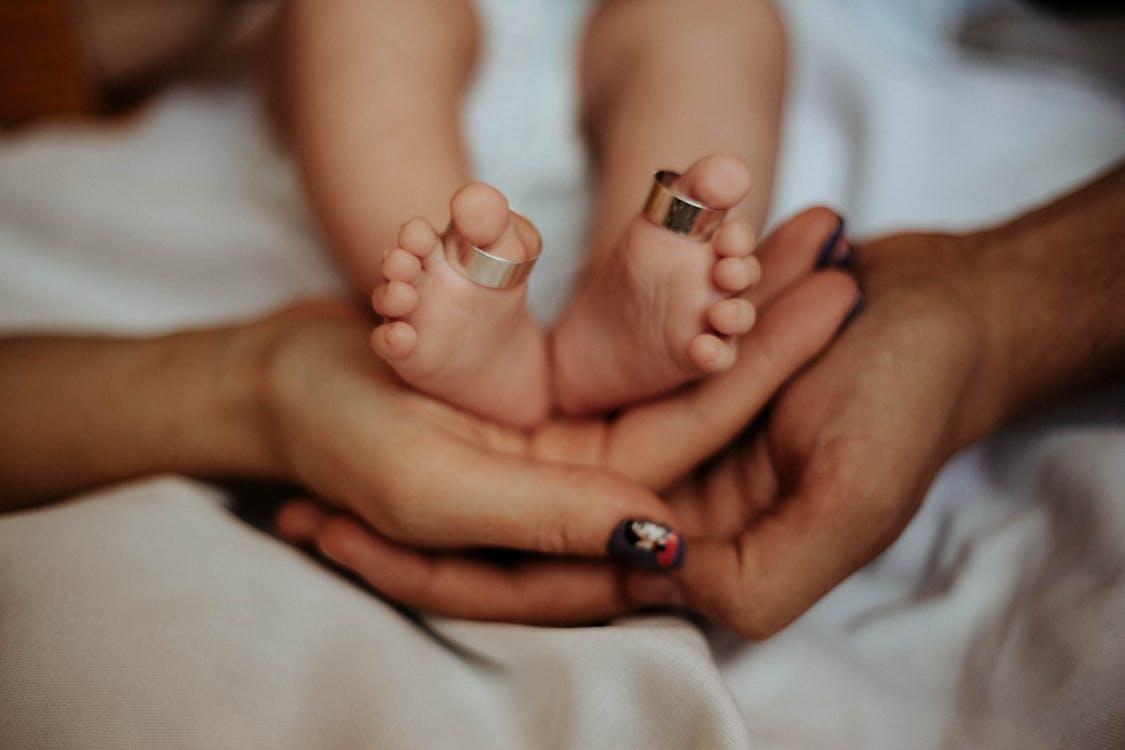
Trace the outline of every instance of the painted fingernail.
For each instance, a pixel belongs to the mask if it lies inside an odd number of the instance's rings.
[[[635,567],[654,570],[669,570],[678,567],[682,561],[684,552],[684,541],[678,533],[662,524],[645,520],[628,520],[621,523],[614,529],[608,544],[608,550],[610,555],[627,564]]]
[[[823,269],[830,265],[835,260],[837,248],[846,228],[846,220],[841,216],[837,215],[837,224],[818,252],[815,266],[817,270]]]
[[[856,259],[856,249],[854,245],[849,242],[845,244],[843,251],[831,261],[830,265],[835,268],[843,270],[850,270],[854,268]]]
[[[863,307],[865,299],[865,295],[862,289],[858,290],[854,301],[845,316],[841,325],[841,328],[848,326],[859,313]]]

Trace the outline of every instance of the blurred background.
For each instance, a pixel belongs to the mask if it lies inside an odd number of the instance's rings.
[[[281,4],[267,0],[0,0],[0,330],[19,331],[48,327],[117,332],[158,332],[260,313],[304,295],[344,293],[346,286],[325,252],[276,119],[273,36]],[[684,665],[696,659],[714,707],[706,716],[734,739],[722,747],[745,747],[743,735],[770,747],[1098,747],[1098,737],[1067,734],[1076,724],[1096,733],[1121,712],[1121,630],[1101,623],[1125,623],[1125,590],[1099,584],[1121,573],[1094,568],[1064,533],[1119,542],[1125,531],[1100,502],[1121,503],[1120,485],[1100,497],[1086,491],[1098,476],[1087,463],[1063,463],[1054,432],[1035,428],[970,451],[947,465],[915,520],[896,544],[776,639],[751,647],[662,621],[656,649],[633,627],[613,647],[644,660],[672,649]],[[1003,220],[1080,184],[1125,156],[1125,22],[1119,2],[983,0],[779,0],[791,42],[788,98],[772,216],[776,219],[815,202],[837,207],[860,238],[907,227],[960,231]],[[543,231],[545,252],[533,278],[531,298],[541,318],[554,316],[572,283],[587,211],[586,153],[576,122],[575,63],[590,0],[479,0],[486,40],[463,118],[477,177],[500,187]],[[582,661],[581,631],[553,633],[439,622],[444,635],[483,650],[516,649],[537,670],[566,677],[602,666]],[[386,719],[367,704],[339,702],[328,690],[277,697],[276,728],[242,746],[281,746],[262,737],[299,737],[301,717],[327,716],[337,725]],[[324,655],[341,654],[328,684],[364,684],[351,657],[367,644],[359,624],[346,631],[327,628],[284,641],[284,659],[303,648],[318,675]],[[524,727],[529,710],[549,715],[553,706],[527,703],[518,689],[498,692],[489,707]],[[489,675],[433,700],[456,716],[472,691],[498,682]],[[160,529],[161,519],[135,502],[128,516]],[[356,603],[325,595],[326,621]],[[1120,420],[1121,404],[1101,404],[1091,413]],[[212,708],[238,705],[220,690]]]

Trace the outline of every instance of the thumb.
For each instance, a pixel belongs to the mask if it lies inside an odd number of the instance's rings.
[[[632,571],[623,579],[623,590],[628,600],[638,605],[684,607],[696,612],[710,620],[727,626],[747,638],[762,639],[779,630],[789,620],[778,620],[777,614],[769,609],[770,602],[758,601],[754,595],[756,586],[741,558],[747,540],[693,540],[691,555],[680,570],[668,572]]]
[[[407,472],[414,476],[400,476],[386,504],[365,519],[377,529],[398,542],[440,548],[501,547],[555,555],[612,556],[631,566],[664,570],[676,567],[683,556],[683,540],[674,515],[658,496],[641,485],[604,470],[487,453],[468,448],[459,456],[448,456],[445,465],[451,468],[436,476],[431,472]]]
[[[760,518],[733,540],[692,539],[692,550],[681,568],[666,574],[630,574],[623,584],[627,596],[637,604],[674,604],[686,606],[713,621],[723,624],[749,639],[764,639],[784,628],[884,547],[888,530],[859,513],[826,513],[823,508],[827,496],[805,490],[781,499],[775,512]]]

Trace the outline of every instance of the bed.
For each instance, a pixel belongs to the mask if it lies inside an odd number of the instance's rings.
[[[1124,747],[1125,733],[1125,389],[1119,384],[1036,415],[963,452],[945,467],[918,516],[895,545],[779,636],[757,645],[671,615],[629,617],[604,627],[552,629],[457,621],[405,613],[232,515],[220,490],[179,477],[156,477],[97,491],[51,507],[0,517],[0,746],[16,748],[133,747],[154,748],[755,748]],[[788,0],[782,5],[794,38],[791,86],[774,216],[820,201],[841,208],[858,237],[904,228],[964,229],[1003,218],[1079,183],[1125,154],[1125,83],[1111,71],[1082,63],[1082,30],[996,1]],[[253,80],[174,88],[134,117],[107,125],[48,124],[0,141],[0,325],[6,330],[54,328],[124,332],[154,332],[256,314],[299,296],[340,293],[345,287],[321,250],[287,158],[268,136]],[[518,210],[536,216],[547,248],[531,288],[539,316],[550,318],[566,296],[585,211],[583,150],[574,128],[573,48],[589,3],[566,0],[487,0],[489,50],[465,115],[478,175],[506,190]],[[1004,43],[1023,27],[1072,41],[1030,49]]]

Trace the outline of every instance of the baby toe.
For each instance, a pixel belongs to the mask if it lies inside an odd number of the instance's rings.
[[[721,290],[734,293],[741,292],[757,282],[761,275],[761,267],[756,258],[751,257],[747,258],[723,258],[714,265],[713,280],[716,286]]]
[[[494,188],[484,183],[472,183],[463,187],[454,194],[450,204],[450,210],[454,227],[470,243],[482,249],[490,247],[497,242],[509,227],[509,205],[504,195]]]
[[[416,289],[410,284],[400,281],[391,281],[378,285],[372,294],[372,302],[374,310],[380,315],[393,318],[408,315],[416,309],[419,301],[419,295]]]
[[[385,255],[382,267],[382,275],[389,281],[399,281],[412,284],[418,277],[421,271],[421,261],[417,256],[402,248],[394,248]]]
[[[749,191],[751,182],[750,169],[741,158],[728,154],[714,154],[702,158],[693,164],[679,179],[676,187],[689,197],[715,209],[728,209],[739,203]]]
[[[728,257],[745,257],[754,251],[756,244],[756,237],[752,225],[746,220],[733,220],[725,223],[718,229],[712,240],[712,244],[716,253],[721,256]]]
[[[709,324],[719,333],[730,336],[744,335],[753,327],[756,315],[754,307],[749,301],[742,299],[728,299],[713,304],[709,309],[707,315]]]
[[[398,238],[399,246],[419,258],[425,258],[435,250],[439,240],[438,234],[429,221],[421,217],[417,217],[407,222],[401,227]]]
[[[376,353],[385,360],[397,360],[408,356],[414,349],[417,343],[417,331],[413,326],[401,320],[377,326],[371,334],[371,344]]]
[[[711,334],[702,334],[695,337],[689,345],[689,357],[695,367],[704,373],[716,373],[728,369],[734,364],[735,358],[734,348],[728,343],[724,342],[716,336]]]

